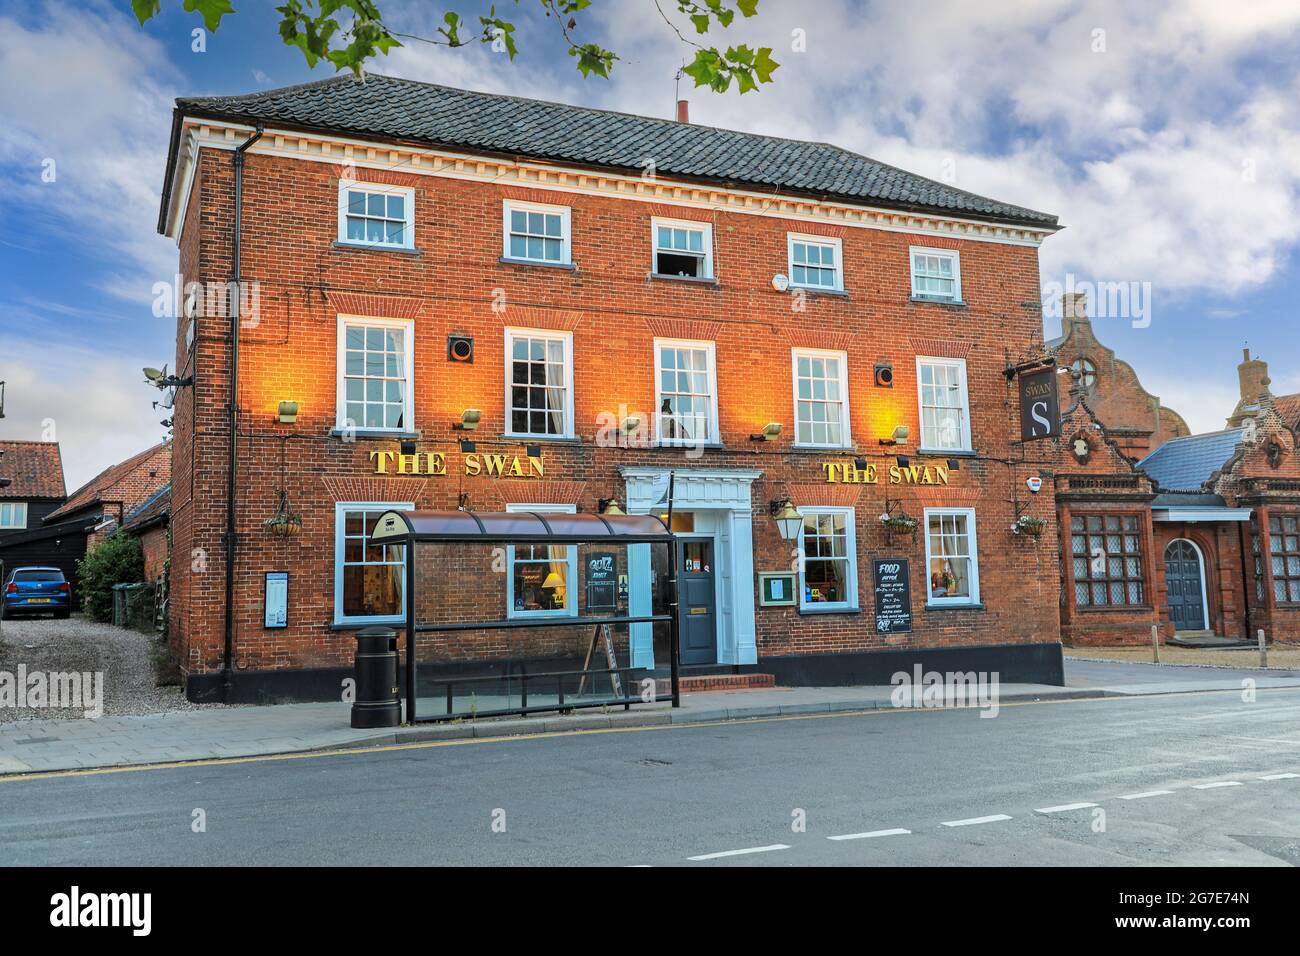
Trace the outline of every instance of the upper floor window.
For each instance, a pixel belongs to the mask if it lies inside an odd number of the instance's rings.
[[[572,379],[572,333],[536,330],[506,329],[506,405],[508,412],[508,434],[526,437],[572,437],[574,433]]]
[[[918,297],[957,302],[961,301],[960,264],[959,254],[952,250],[911,247],[912,295]]]
[[[414,188],[342,180],[340,184],[338,220],[338,241],[345,243],[408,249],[414,248]]]
[[[659,442],[665,444],[697,444],[718,442],[715,354],[714,343],[656,339],[655,343],[657,372],[656,409],[656,435]]]
[[[412,321],[346,317],[340,316],[338,328],[338,363],[337,426],[341,429],[408,431],[413,428],[411,370],[413,366],[413,325]]]
[[[712,278],[712,236],[711,225],[704,223],[663,219],[653,219],[654,256],[653,271],[656,275],[704,279]]]
[[[819,447],[847,447],[851,444],[848,413],[847,353],[796,349],[792,351],[795,409],[795,444]]]
[[[503,258],[547,264],[567,265],[571,263],[570,242],[570,209],[566,207],[509,201],[504,202],[504,241]]]
[[[929,572],[928,604],[935,605],[979,604],[978,559],[975,530],[975,511],[968,508],[924,508],[926,562]]]
[[[841,245],[840,239],[790,234],[788,238],[788,252],[791,286],[836,291],[842,290]]]
[[[1070,366],[1074,379],[1080,382],[1084,388],[1090,389],[1096,384],[1097,378],[1096,369],[1094,365],[1088,358],[1080,357],[1073,362]]]
[[[971,449],[971,440],[965,359],[917,357],[917,375],[921,425],[920,448],[924,450],[951,451],[967,451]]]
[[[0,502],[0,529],[12,530],[17,529],[25,529],[27,525],[27,502]]]

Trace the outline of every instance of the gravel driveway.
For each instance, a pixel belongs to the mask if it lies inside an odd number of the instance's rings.
[[[0,671],[16,675],[19,665],[26,665],[27,672],[102,672],[104,713],[110,715],[133,715],[196,708],[183,697],[180,687],[156,687],[150,655],[152,637],[133,630],[92,622],[78,615],[68,620],[22,618],[4,621],[0,633]],[[0,722],[36,717],[74,719],[84,719],[81,709],[39,708],[0,706]]]

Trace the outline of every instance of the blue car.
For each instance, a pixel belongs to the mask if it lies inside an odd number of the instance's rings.
[[[5,582],[0,610],[0,616],[7,619],[19,614],[52,614],[57,618],[68,618],[71,611],[71,586],[60,569],[49,567],[18,567],[10,572]]]

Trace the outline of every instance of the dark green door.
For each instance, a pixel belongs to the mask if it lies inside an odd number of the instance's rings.
[[[1205,612],[1203,596],[1203,584],[1199,556],[1194,546],[1186,540],[1179,539],[1170,543],[1165,552],[1165,563],[1168,609],[1176,631],[1195,631],[1205,628]]]
[[[709,539],[679,539],[679,575],[681,664],[696,665],[716,663],[715,563],[713,541]]]

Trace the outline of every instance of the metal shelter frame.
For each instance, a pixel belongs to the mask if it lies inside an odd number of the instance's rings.
[[[661,518],[651,515],[616,515],[519,512],[419,511],[386,511],[379,516],[371,542],[405,545],[406,662],[405,685],[405,723],[445,721],[461,715],[451,714],[452,685],[501,680],[497,677],[466,677],[448,681],[448,714],[420,719],[416,710],[416,637],[418,633],[481,630],[508,630],[537,627],[576,627],[668,623],[670,641],[671,695],[655,695],[654,702],[671,701],[672,707],[680,707],[680,655],[675,537]],[[585,544],[627,545],[636,544],[667,545],[666,614],[530,619],[421,624],[416,622],[416,545],[423,543],[580,545]],[[521,675],[521,706],[476,714],[483,717],[583,708],[644,702],[640,696],[611,700],[564,702],[563,679],[579,672],[554,671]],[[556,679],[559,693],[558,705],[527,706],[527,682]],[[626,680],[633,667],[585,671],[592,676],[619,672]]]

